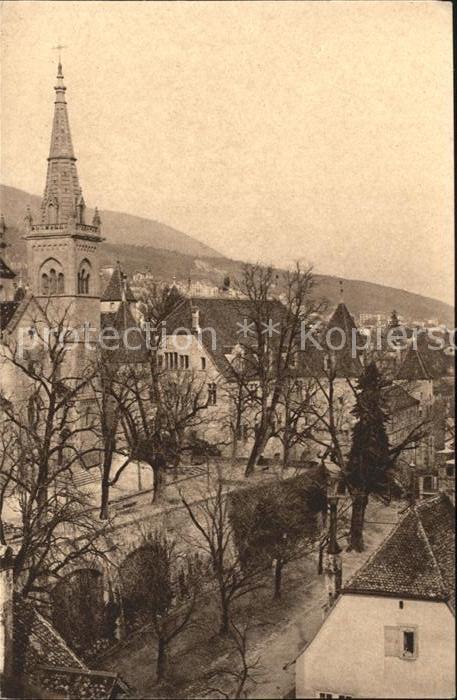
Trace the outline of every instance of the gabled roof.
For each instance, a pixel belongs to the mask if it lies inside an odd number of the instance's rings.
[[[437,379],[448,374],[449,365],[452,365],[454,357],[449,363],[449,357],[445,352],[439,341],[433,338],[425,332],[421,332],[416,337],[413,344],[407,349],[404,359],[398,371],[397,378],[404,380],[424,380]]]
[[[303,361],[306,371],[313,375],[318,374],[324,374],[325,360],[325,355],[331,355],[335,364],[334,368],[335,376],[339,378],[352,378],[359,377],[363,370],[362,364],[359,356],[364,345],[364,338],[358,330],[353,318],[345,304],[340,302],[324,328],[316,331],[316,339],[321,347],[316,348],[309,342],[303,357]]]
[[[8,301],[4,302],[0,302],[0,331],[5,330],[10,321],[19,305],[19,302],[15,301]]]
[[[0,257],[0,279],[13,279],[16,277],[16,273],[8,266],[4,260]]]
[[[392,414],[420,405],[420,401],[407,392],[400,384],[394,384],[383,389],[383,397],[387,405],[388,414]]]
[[[427,368],[426,363],[420,351],[414,349],[411,346],[407,351],[404,359],[397,373],[397,379],[402,380],[429,380],[432,378]]]
[[[377,550],[345,585],[341,593],[381,595],[429,600],[446,601],[454,610],[455,598],[454,566],[455,562],[455,509],[448,497],[444,493],[439,496],[425,500],[410,508]]]
[[[134,363],[144,363],[148,361],[149,355],[145,336],[133,316],[127,302],[121,302],[117,311],[101,314],[101,332],[106,331],[102,338],[103,344],[102,349],[107,360],[111,362],[131,364]],[[111,334],[107,329],[114,329],[115,333]],[[116,337],[109,337],[113,335]]]
[[[225,356],[231,353],[237,345],[246,344],[255,337],[249,332],[244,335],[243,328],[246,322],[246,326],[253,321],[253,302],[248,299],[229,297],[191,297],[185,299],[175,307],[165,320],[166,333],[171,336],[178,330],[191,332],[192,326],[192,308],[198,309],[199,315],[199,325],[202,330],[201,338],[205,348],[213,357],[216,365],[220,372],[224,373],[229,372],[229,363]],[[266,314],[270,317],[273,323],[278,323],[285,314],[285,307],[279,300],[271,300],[267,302],[269,308]],[[214,329],[214,332],[204,329]]]
[[[34,304],[38,310],[38,314],[43,314],[43,311],[34,297],[27,291],[19,301],[5,302],[10,305],[8,310],[5,309],[5,313],[8,314],[8,320],[4,323],[0,320],[0,326],[2,331],[12,332],[26,311],[30,304]]]
[[[123,301],[123,288],[124,282],[120,268],[116,266],[107,285],[100,300],[109,302],[114,301]],[[125,280],[125,300],[128,302],[135,302],[136,299],[128,283]]]

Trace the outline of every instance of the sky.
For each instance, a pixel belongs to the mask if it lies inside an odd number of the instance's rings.
[[[1,51],[2,73],[1,182],[42,195],[50,137],[58,44],[66,45],[62,57],[72,135],[86,204],[162,220],[233,258],[287,265],[298,259],[312,264],[317,272],[386,284],[453,302],[453,232],[452,16],[450,2],[365,1],[355,2],[2,2]]]

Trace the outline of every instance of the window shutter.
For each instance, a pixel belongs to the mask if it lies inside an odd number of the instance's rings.
[[[384,634],[385,656],[388,657],[398,657],[399,653],[399,631],[398,627],[390,626],[384,626]]]

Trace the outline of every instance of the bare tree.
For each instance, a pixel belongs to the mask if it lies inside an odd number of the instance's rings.
[[[121,421],[128,453],[128,458],[143,461],[150,465],[154,474],[153,502],[157,502],[163,495],[167,470],[172,469],[175,473],[189,434],[206,421],[205,410],[207,406],[207,395],[205,383],[193,373],[185,370],[172,373],[161,371],[154,365],[148,380],[132,372],[126,380],[128,391],[123,397],[120,409]]]
[[[1,513],[6,503],[14,513],[10,527],[11,535],[4,534],[5,539],[14,538],[16,544],[13,571],[16,588],[26,596],[47,587],[49,581],[56,578],[67,564],[88,556],[105,556],[109,548],[103,538],[104,530],[93,518],[90,496],[83,494],[74,479],[77,472],[92,465],[96,448],[86,417],[85,409],[90,398],[91,362],[87,363],[82,372],[78,372],[78,358],[66,312],[50,319],[45,308],[40,321],[34,324],[33,341],[25,348],[14,342],[4,352],[6,363],[14,374],[16,389],[14,397],[0,394],[1,433],[7,447],[2,463]]]
[[[230,622],[230,636],[233,642],[234,651],[238,660],[237,664],[224,665],[208,672],[204,677],[205,687],[201,694],[205,697],[210,694],[216,694],[226,698],[234,698],[237,700],[246,696],[246,684],[251,683],[256,684],[256,673],[260,670],[259,666],[260,658],[256,657],[251,660],[249,658],[248,634],[250,627],[249,623],[242,626],[237,626],[234,622]],[[214,680],[218,680],[227,683],[230,687],[230,692],[223,691],[219,686],[211,685],[207,685]]]
[[[241,363],[238,358],[230,364],[230,379],[243,388],[245,401],[255,424],[254,441],[245,472],[247,477],[252,474],[265,447],[275,431],[278,411],[287,381],[293,376],[298,376],[301,351],[300,342],[303,327],[313,315],[323,308],[324,302],[313,297],[315,282],[310,268],[303,271],[298,263],[294,269],[280,275],[271,268],[258,265],[244,265],[243,276],[239,286],[244,298],[240,305],[240,313],[245,313],[246,338],[240,341],[242,348]]]
[[[181,494],[182,501],[188,513],[196,531],[197,536],[192,543],[195,548],[203,553],[210,560],[219,601],[220,613],[220,634],[225,635],[229,634],[230,613],[233,603],[241,597],[261,587],[262,583],[259,568],[242,561],[235,542],[229,515],[229,503],[220,481],[215,490],[194,504],[189,503]]]

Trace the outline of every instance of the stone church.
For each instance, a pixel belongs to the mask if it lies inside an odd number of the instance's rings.
[[[2,216],[0,231],[0,302],[0,339],[4,348],[19,342],[31,343],[38,324],[62,324],[72,331],[72,340],[81,346],[74,355],[81,368],[87,353],[84,344],[88,334],[95,340],[107,323],[113,324],[118,332],[126,325],[130,328],[137,325],[130,311],[135,300],[118,264],[105,288],[101,288],[100,263],[100,248],[103,242],[101,220],[97,207],[90,223],[86,221],[86,206],[79,180],[74,149],[71,136],[62,66],[59,60],[56,80],[53,123],[45,186],[39,219],[35,221],[28,207],[24,221],[24,237],[27,249],[28,288],[26,293],[15,282],[15,273],[7,263],[4,253],[7,246],[7,228]],[[145,360],[145,350],[139,329],[136,328],[141,352],[129,353],[128,360],[134,362]],[[8,380],[8,372],[0,357],[2,364],[2,389]],[[108,310],[106,300],[108,294],[110,303]]]

